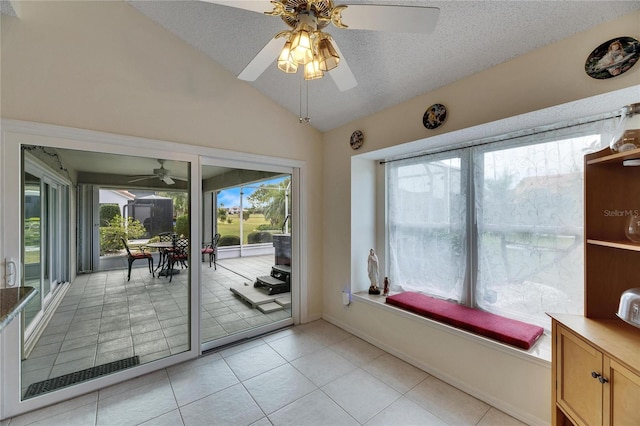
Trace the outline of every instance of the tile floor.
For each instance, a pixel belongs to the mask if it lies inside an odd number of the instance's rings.
[[[323,320],[319,320],[305,325],[293,327],[113,386],[56,405],[28,413],[2,422],[0,426],[41,425],[352,425],[523,425],[519,421]]]
[[[187,273],[182,273],[174,276],[171,282],[165,277],[151,277],[146,267],[133,268],[130,282],[126,278],[127,270],[116,270],[80,275],[74,281],[28,358],[23,361],[23,393],[33,383],[137,355],[143,363],[187,350],[188,334],[188,306]],[[229,290],[230,286],[253,282],[256,276],[268,274],[273,263],[273,255],[220,260],[217,269],[208,267],[208,262],[202,264],[202,342],[208,341],[283,319],[291,316],[290,309],[264,314],[243,302]]]

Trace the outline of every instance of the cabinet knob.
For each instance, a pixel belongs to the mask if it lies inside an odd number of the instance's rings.
[[[602,376],[598,377],[598,379],[601,384],[607,383],[608,381],[608,379],[607,379]]]
[[[591,374],[592,377],[597,379],[601,377],[601,374],[598,373],[594,371],[592,371]]]

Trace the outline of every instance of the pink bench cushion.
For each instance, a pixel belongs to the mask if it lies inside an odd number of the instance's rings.
[[[484,311],[467,307],[414,292],[405,292],[386,297],[386,303],[435,320],[490,338],[525,349],[529,349],[545,331],[542,327],[503,317]]]

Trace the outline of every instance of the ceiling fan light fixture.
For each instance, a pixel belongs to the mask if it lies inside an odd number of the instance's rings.
[[[320,41],[318,45],[319,68],[323,71],[329,71],[337,67],[339,63],[340,58],[329,37],[325,35]]]
[[[311,62],[307,63],[304,67],[304,80],[312,80],[322,78],[324,74],[322,70],[320,69],[320,65],[319,58],[315,57]]]
[[[286,73],[296,73],[298,68],[298,64],[294,62],[291,56],[291,42],[287,41],[284,46],[279,56],[278,61],[278,68],[282,71]]]
[[[294,31],[291,41],[291,56],[294,61],[295,62],[300,65],[305,65],[313,60],[313,56],[311,34],[310,29],[304,24]]]

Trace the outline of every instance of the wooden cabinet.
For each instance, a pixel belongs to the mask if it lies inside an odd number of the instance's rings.
[[[640,158],[640,149],[616,154],[608,148],[585,156],[585,266],[584,315],[552,315],[552,425],[579,425],[640,426],[640,330],[620,320],[616,315],[621,294],[627,289],[640,286],[640,244],[632,242],[625,237],[625,229],[629,216],[640,211],[640,167],[624,166],[624,160]]]
[[[631,426],[640,425],[640,330],[633,327],[619,320],[602,320],[590,319],[576,315],[552,315],[553,333],[552,374],[553,378],[552,397],[552,424]]]

